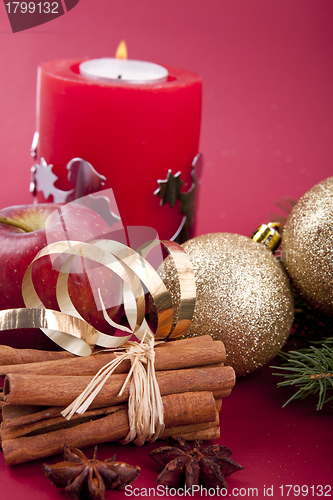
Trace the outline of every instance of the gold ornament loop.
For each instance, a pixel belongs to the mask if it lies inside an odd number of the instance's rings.
[[[281,233],[281,224],[277,222],[271,222],[273,223],[263,224],[256,229],[250,238],[259,243],[261,243],[267,247],[271,251],[274,253],[280,244],[282,238]]]

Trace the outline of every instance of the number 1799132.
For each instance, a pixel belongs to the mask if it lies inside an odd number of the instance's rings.
[[[14,1],[6,3],[6,6],[8,14],[14,14],[18,13],[25,14],[25,13],[29,14],[38,13],[43,14],[41,13],[48,14],[59,14],[59,2],[54,1],[54,2],[43,1],[37,2],[20,2]]]
[[[307,496],[316,497],[332,497],[332,485],[314,485],[310,486],[304,485],[283,485],[279,487],[280,491],[280,495],[286,497],[290,496],[291,497],[299,496],[300,497],[304,496],[309,497]]]

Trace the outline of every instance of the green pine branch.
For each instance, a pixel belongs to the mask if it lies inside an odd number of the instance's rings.
[[[323,409],[323,405],[333,400],[333,337],[317,343],[321,347],[312,346],[308,348],[286,353],[280,353],[280,356],[287,362],[278,367],[275,366],[271,367],[282,371],[279,373],[274,373],[274,375],[283,376],[285,380],[278,383],[278,387],[289,386],[298,389],[288,400],[283,406],[285,406],[291,401],[295,399],[303,399],[311,395],[315,395],[318,397],[317,410]]]

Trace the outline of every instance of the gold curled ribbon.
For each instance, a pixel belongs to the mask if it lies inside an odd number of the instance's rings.
[[[89,259],[111,270],[123,280],[124,309],[130,327],[115,323],[108,315],[100,295],[105,320],[113,326],[130,334],[122,337],[114,337],[98,331],[94,337],[96,345],[111,348],[119,348],[127,342],[134,333],[140,341],[147,330],[153,335],[145,319],[145,296],[142,284],[147,288],[156,306],[158,323],[155,334],[156,339],[176,338],[182,335],[189,325],[194,312],[195,298],[195,284],[193,271],[189,258],[183,249],[177,243],[155,240],[144,245],[136,251],[125,245],[113,240],[96,240],[90,243],[68,240],[49,244],[38,253],[28,267],[22,282],[22,295],[27,308],[38,309],[46,309],[37,293],[32,282],[32,272],[33,264],[40,258],[57,254],[68,255],[60,271],[56,288],[57,299],[60,311],[59,316],[59,330],[57,335],[42,327],[42,331],[63,348],[78,355],[85,356],[91,354],[91,348],[84,346],[78,341],[87,337],[87,330],[92,327],[84,320],[74,306],[68,292],[68,279],[73,259],[77,256]],[[162,243],[174,260],[178,274],[180,289],[180,305],[177,322],[172,331],[173,317],[173,307],[170,294],[156,270],[149,264],[145,258],[152,249]],[[67,316],[81,320],[82,333],[80,337],[69,338],[71,333]],[[30,327],[40,328],[31,323]]]
[[[0,310],[0,331],[4,330],[32,328],[39,328],[55,342],[63,348],[62,344],[65,339],[66,348],[75,354],[83,356],[88,356],[91,352],[91,346],[95,346],[98,336],[98,332],[89,324],[77,318],[48,309],[34,308],[15,308],[17,309]]]
[[[84,320],[74,306],[70,298],[67,285],[70,267],[75,256],[87,258],[114,271],[129,287],[137,295],[135,298],[138,318],[134,330],[130,330],[122,325],[114,323],[107,315],[108,322],[117,328],[127,331],[130,335],[123,337],[113,337],[98,331],[98,337],[96,344],[104,347],[115,348],[119,347],[129,340],[132,335],[139,329],[144,318],[144,295],[141,285],[128,273],[117,259],[113,258],[112,254],[97,248],[94,244],[75,241],[59,241],[51,244],[43,248],[35,257],[27,269],[22,284],[22,294],[26,307],[33,308],[44,307],[33,285],[32,278],[32,272],[33,264],[42,257],[56,254],[69,255],[62,267],[59,274],[56,290],[58,305],[61,311],[65,316],[69,315]],[[67,343],[65,337],[62,346]],[[65,349],[69,350],[66,346]]]
[[[194,312],[196,293],[196,287],[194,274],[192,265],[188,256],[183,248],[175,242],[167,241],[163,241],[163,243],[170,253],[175,263],[177,271],[180,290],[180,303],[176,325],[168,338],[177,338],[184,334],[184,333],[190,325]]]

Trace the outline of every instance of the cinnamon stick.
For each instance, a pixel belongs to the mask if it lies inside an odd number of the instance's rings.
[[[37,362],[42,361],[48,361],[61,359],[68,358],[74,358],[75,355],[67,351],[46,351],[30,349],[19,349],[4,345],[0,345],[0,365],[9,365],[16,364]]]
[[[92,420],[69,428],[56,430],[48,433],[3,440],[2,444],[5,461],[8,465],[12,465],[50,456],[61,452],[65,444],[79,448],[104,442],[117,441],[124,439],[129,430],[127,409],[118,409],[120,410],[97,420]],[[162,397],[164,409],[164,416],[166,429],[206,421],[214,421],[216,417],[216,405],[212,392],[206,391],[204,392],[192,392],[180,394],[174,394]]]
[[[209,422],[197,423],[174,427],[165,429],[163,434],[162,439],[169,437],[176,436],[183,436],[190,433],[196,433],[200,431],[206,431],[211,428],[219,427],[219,416],[216,412],[216,417],[214,421]]]
[[[18,421],[18,422],[22,419],[29,418],[33,414],[41,410],[41,407],[38,405],[11,405],[5,402],[3,409],[3,422],[9,423],[13,421]]]
[[[186,432],[180,435],[187,441],[204,440],[210,440],[219,439],[220,437],[220,429],[219,425],[214,427],[210,427],[205,429],[201,429],[196,431],[191,431],[187,433]]]
[[[22,426],[42,420],[55,417],[56,416],[60,416],[61,412],[65,407],[49,407],[45,408],[40,406],[33,406],[29,411],[29,406],[23,405],[11,405],[7,404],[3,409],[3,424],[6,428],[18,426]],[[14,412],[11,411],[15,408]]]
[[[13,418],[8,418],[8,415],[5,415],[1,428],[2,439],[16,438],[33,433],[44,433],[57,428],[63,428],[78,424],[91,419],[99,418],[128,406],[121,405],[94,409],[89,409],[82,415],[78,414],[74,414],[69,421],[60,415],[64,407],[51,407],[37,412],[33,411],[31,413]],[[198,421],[190,426],[186,424],[186,432],[203,429],[209,427],[219,425],[219,414],[221,407],[221,400],[215,401],[216,407],[216,414],[214,422],[199,423]],[[183,432],[184,425],[173,430],[169,430],[169,435],[178,434]],[[15,408],[21,408],[24,410],[29,407],[20,406]]]
[[[159,344],[155,348],[155,370],[159,371],[217,364],[225,362],[226,358],[225,348],[223,342],[219,341],[213,341],[212,336],[206,335],[207,336],[197,337]],[[90,375],[94,376],[103,366],[115,359],[116,355],[114,352],[103,352],[87,357],[64,357],[64,359],[50,360],[39,362],[30,362],[19,364],[8,364],[0,366],[0,376],[4,376],[10,373],[28,373],[38,375],[56,375],[60,373],[64,376],[69,375]],[[124,360],[117,368],[114,373],[125,373],[129,371],[130,367],[130,360]]]
[[[67,358],[78,358],[75,355],[67,351],[52,351],[29,349],[19,349],[4,345],[0,345],[0,365],[24,364],[29,363],[49,361]],[[199,345],[213,342],[213,338],[209,335],[205,335],[203,336],[176,340],[171,340],[164,343],[158,344],[159,349],[163,346],[167,346],[167,348],[174,347],[181,345],[186,346],[196,345],[199,349]],[[97,351],[98,352],[103,352],[107,350]]]
[[[4,399],[8,404],[23,405],[28,404],[46,406],[67,406],[85,389],[91,380],[91,377],[59,376],[40,376],[36,378],[34,375],[8,374],[4,382]],[[207,367],[190,368],[182,370],[172,370],[155,372],[161,395],[198,391],[211,391],[220,398],[223,393],[229,394],[235,383],[235,374],[232,367],[224,366],[205,366]],[[122,396],[117,397],[126,378],[126,374],[112,374],[94,400],[91,407],[100,407],[120,404],[128,400],[130,383],[127,384]]]
[[[47,418],[24,424],[17,424],[14,426],[12,421],[9,425],[3,422],[1,428],[1,434],[2,440],[17,438],[19,437],[28,435],[33,433],[34,435],[47,433],[55,430],[69,428],[87,421],[100,418],[120,410],[121,409],[126,409],[127,405],[117,405],[111,407],[88,410],[82,415],[78,414],[74,414],[70,420],[66,420],[61,414],[61,410],[58,409],[52,417],[49,412]]]

